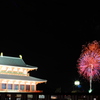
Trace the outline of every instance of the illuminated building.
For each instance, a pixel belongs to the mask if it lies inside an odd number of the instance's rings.
[[[1,53],[0,60],[0,92],[42,92],[38,90],[37,91],[36,86],[37,84],[47,82],[47,80],[42,79],[34,77],[29,76],[29,73],[28,72],[33,70],[37,70],[37,67],[25,64],[25,62],[23,60],[21,54],[20,57],[15,57],[3,56],[3,53]]]

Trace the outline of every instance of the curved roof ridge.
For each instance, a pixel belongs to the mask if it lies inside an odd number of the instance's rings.
[[[9,58],[20,59],[19,57],[15,57],[9,56],[0,56],[1,57]]]
[[[18,67],[16,66],[25,67],[30,67],[28,68],[32,67],[31,68],[35,67],[35,66],[29,65],[25,63],[23,59],[16,57],[4,56],[0,56],[0,64],[3,65],[7,65],[14,66]],[[37,68],[38,67],[36,67],[36,68]]]

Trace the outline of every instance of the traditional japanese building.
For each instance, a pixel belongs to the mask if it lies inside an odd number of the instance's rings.
[[[15,57],[3,56],[3,53],[1,53],[0,60],[0,92],[42,92],[38,90],[37,91],[36,86],[37,84],[47,82],[47,80],[42,79],[30,76],[29,77],[29,73],[28,72],[33,70],[37,70],[37,67],[29,65],[26,64],[22,58],[21,54],[20,57]]]

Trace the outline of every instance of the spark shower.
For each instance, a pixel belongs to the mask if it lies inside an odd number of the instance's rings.
[[[92,91],[92,80],[95,81],[99,79],[100,79],[100,42],[99,42],[95,40],[95,41],[92,42],[87,44],[88,45],[83,45],[82,53],[81,54],[79,59],[78,60],[78,68],[77,66],[79,74],[86,78],[88,81],[89,79],[90,85],[90,91]]]

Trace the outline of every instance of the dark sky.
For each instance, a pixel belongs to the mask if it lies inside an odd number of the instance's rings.
[[[47,84],[42,84],[38,85],[39,90],[40,89],[44,89],[44,91],[55,91],[57,87],[58,88],[62,87],[62,91],[66,91],[68,92],[72,90],[73,88],[73,82],[77,79],[79,79],[82,83],[82,88],[87,91],[89,88],[89,84],[86,80],[79,76],[77,72],[77,68],[76,67],[77,61],[81,53],[82,48],[82,44],[83,45],[94,40],[100,40],[99,36],[100,32],[100,19],[99,12],[100,11],[89,8],[90,9],[84,9],[88,6],[81,5],[68,3],[61,1],[60,2],[55,0],[47,1],[35,1],[12,0],[6,1],[8,0],[2,0],[1,4],[0,5],[2,11],[0,13],[1,18],[0,19],[0,51],[4,53],[5,56],[19,56],[19,54],[22,54],[23,58],[24,61],[28,64],[39,67],[38,68],[38,69],[39,70],[30,72],[30,75],[48,80]],[[100,84],[97,82],[93,83],[96,84]],[[94,87],[96,87],[95,84]]]

